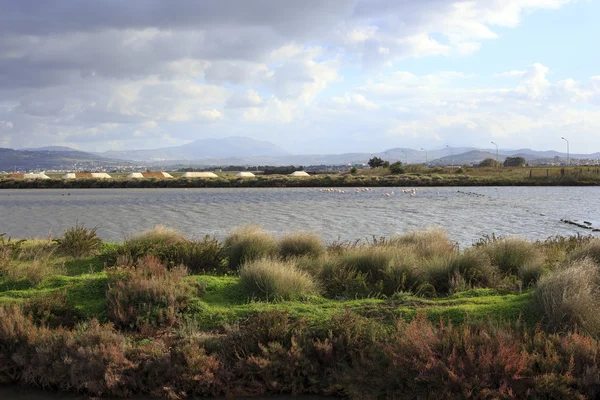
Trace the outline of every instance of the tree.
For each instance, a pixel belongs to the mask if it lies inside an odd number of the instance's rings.
[[[505,168],[506,167],[521,167],[526,165],[526,160],[522,157],[507,157],[504,163]]]
[[[382,165],[383,168],[389,168],[390,166],[390,162],[388,161],[384,161]]]
[[[395,162],[390,165],[390,172],[393,174],[401,174],[405,172],[402,162],[398,161],[396,162]]]
[[[499,163],[494,159],[492,158],[487,158],[477,165],[480,167],[494,167],[498,166]]]
[[[356,166],[352,166],[351,170],[350,168],[350,172],[352,175],[356,175],[358,172],[358,170]]]
[[[381,158],[377,157],[373,157],[368,161],[368,165],[372,168],[379,168],[383,166],[384,162]]]

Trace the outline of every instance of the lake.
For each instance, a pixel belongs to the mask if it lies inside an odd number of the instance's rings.
[[[452,239],[467,247],[485,234],[518,235],[531,239],[544,239],[555,234],[568,235],[591,232],[559,221],[565,219],[592,222],[595,227],[600,227],[600,187],[445,187],[441,188],[419,188],[414,195],[402,192],[402,188],[376,188],[359,192],[354,188],[336,188],[329,192],[314,188],[202,189],[90,189],[0,190],[0,232],[12,237],[42,237],[60,234],[78,221],[89,227],[98,227],[98,234],[108,240],[121,241],[128,235],[162,224],[178,229],[190,236],[197,238],[209,233],[223,239],[232,228],[248,224],[258,225],[275,235],[296,231],[314,231],[327,241],[389,236],[434,226],[444,227]]]

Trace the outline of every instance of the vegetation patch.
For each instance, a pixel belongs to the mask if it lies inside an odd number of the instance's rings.
[[[226,239],[224,243],[224,247],[230,269],[235,270],[239,269],[242,264],[248,262],[266,257],[274,256],[277,254],[278,246],[277,241],[270,235],[256,227],[248,226],[234,230]]]
[[[267,258],[246,262],[240,269],[240,284],[243,291],[250,298],[257,298],[267,300],[299,300],[319,293],[318,286],[311,275],[297,268],[293,261],[281,261]]]
[[[72,256],[51,240],[12,241],[0,235],[0,381],[53,388],[96,396],[129,396],[140,394],[169,398],[282,394],[326,394],[355,399],[398,398],[597,398],[600,393],[596,378],[600,373],[600,321],[596,315],[600,305],[600,268],[594,257],[598,241],[587,237],[556,237],[533,243],[518,239],[487,237],[471,248],[459,249],[442,230],[433,230],[365,241],[323,244],[313,235],[289,235],[279,240],[253,227],[233,232],[223,243],[211,237],[196,241],[163,227],[130,238],[122,244],[103,243],[86,255]]]
[[[164,326],[173,326],[177,319],[178,314],[184,310],[192,293],[192,288],[183,281],[188,271],[183,267],[169,269],[157,259],[151,256],[147,256],[133,265],[124,265],[107,269],[108,282],[107,299],[107,314],[109,319],[118,326],[124,328],[139,329],[146,325],[157,327]]]

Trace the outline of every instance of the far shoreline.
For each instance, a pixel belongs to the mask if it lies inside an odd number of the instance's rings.
[[[134,180],[112,179],[85,179],[69,181],[60,179],[34,180],[4,179],[0,181],[0,190],[7,189],[174,189],[197,188],[320,188],[385,187],[474,187],[478,186],[487,187],[547,187],[570,186],[574,187],[589,186],[600,186],[600,179],[594,180],[559,179],[553,178],[543,179],[539,178],[518,180],[506,179],[487,179],[478,177],[464,176],[436,179],[426,176],[416,176],[410,175],[395,177],[378,177],[356,178],[345,176],[328,176],[315,178],[293,179],[284,177],[245,179],[183,179],[185,178],[159,180],[155,179]]]

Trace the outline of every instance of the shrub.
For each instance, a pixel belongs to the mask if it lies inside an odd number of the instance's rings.
[[[227,237],[224,244],[224,250],[227,257],[230,269],[237,270],[243,263],[275,255],[278,249],[277,242],[273,237],[260,229],[256,227],[247,226],[236,230]]]
[[[318,286],[309,274],[297,268],[293,262],[263,258],[245,263],[240,270],[240,284],[244,293],[250,297],[254,297],[267,300],[295,300],[319,293]]]
[[[459,273],[465,280],[469,286],[475,288],[480,287],[494,287],[498,284],[499,278],[497,268],[491,265],[489,257],[483,252],[476,249],[467,249],[455,258],[453,264],[453,270]]]
[[[117,252],[117,255],[125,255],[136,260],[150,254],[158,257],[162,260],[166,262],[178,257],[178,247],[189,243],[189,240],[181,233],[173,229],[158,224],[158,226],[134,236],[128,238]]]
[[[114,263],[119,256],[125,256],[134,260],[150,255],[156,257],[168,266],[174,267],[184,264],[191,273],[210,272],[222,269],[224,262],[224,256],[221,243],[215,238],[207,235],[200,241],[192,241],[176,230],[162,226],[156,227],[126,240],[124,244],[105,254],[107,262]]]
[[[317,235],[309,233],[299,233],[295,234],[288,234],[281,239],[279,243],[279,255],[285,259],[289,258],[307,256],[317,257],[324,253],[325,248],[319,237]]]
[[[583,331],[595,336],[600,335],[600,286],[600,267],[590,259],[582,259],[574,262],[566,268],[557,270],[541,278],[534,294],[535,303],[544,316],[547,324],[550,329],[557,331],[576,329]]]
[[[373,293],[373,289],[367,275],[356,270],[356,268],[346,266],[338,259],[330,256],[328,257],[322,257],[316,261],[318,266],[319,273],[318,278],[326,297],[339,299],[358,298],[365,297]]]
[[[356,287],[361,288],[365,280],[368,284],[369,294],[380,294],[390,295],[399,290],[412,290],[421,283],[420,273],[415,253],[410,249],[397,248],[384,245],[357,247],[341,255],[340,265],[337,269],[338,273],[342,273],[347,279],[351,277],[358,280]]]
[[[390,166],[390,172],[393,174],[403,174],[405,171],[405,169],[400,161],[399,161],[392,163]]]
[[[532,268],[539,267],[543,262],[543,257],[538,249],[531,242],[518,238],[505,238],[493,241],[484,246],[480,246],[488,255],[493,265],[497,266],[503,273],[517,276],[520,269],[525,267]]]
[[[569,259],[574,260],[580,260],[586,258],[590,258],[596,263],[600,265],[600,239],[595,239],[590,241],[582,246],[576,249],[569,254]]]
[[[26,315],[30,315],[36,323],[46,324],[51,327],[66,326],[73,327],[76,323],[82,319],[82,316],[68,299],[65,291],[56,291],[34,297],[26,302],[23,307],[23,311]]]
[[[180,246],[181,256],[181,262],[187,267],[189,271],[193,273],[217,271],[221,270],[224,265],[224,257],[223,248],[219,240],[208,235],[206,235],[202,241],[196,241],[185,243]]]
[[[83,225],[76,223],[75,227],[70,228],[64,233],[63,237],[56,240],[60,251],[67,255],[74,257],[81,257],[93,254],[101,248],[102,240],[97,235],[97,231],[98,227],[88,228]]]
[[[537,283],[542,276],[544,272],[544,267],[540,264],[525,264],[519,267],[517,276],[521,281],[524,288],[533,287]]]
[[[429,172],[429,168],[426,165],[422,164],[410,164],[405,166],[405,169],[407,173],[425,173]]]
[[[188,300],[192,293],[192,288],[182,280],[187,274],[186,268],[182,266],[169,270],[167,266],[154,257],[147,256],[138,261],[135,267],[125,265],[107,269],[108,282],[107,299],[107,311],[109,319],[118,326],[126,328],[139,329],[145,325],[156,326],[171,326],[175,324],[178,314],[187,307]]]
[[[387,245],[399,247],[408,247],[412,248],[416,255],[420,257],[428,257],[438,255],[453,253],[456,247],[449,239],[445,231],[440,228],[433,228],[423,231],[409,233],[389,239]]]
[[[451,282],[456,278],[454,266],[457,255],[453,254],[442,254],[430,257],[424,260],[422,268],[424,273],[424,280],[435,289],[435,294],[445,295],[449,294],[451,289]]]

